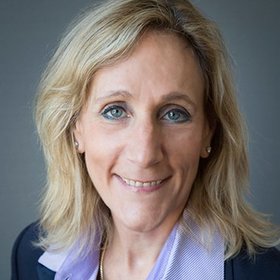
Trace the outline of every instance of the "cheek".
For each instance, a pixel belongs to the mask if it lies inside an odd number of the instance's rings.
[[[175,133],[169,133],[165,135],[164,134],[164,138],[165,146],[170,158],[171,156],[174,158],[183,163],[184,161],[188,162],[191,159],[195,159],[199,160],[201,148],[203,144],[202,133],[199,133],[199,130],[188,130],[182,131]]]
[[[116,142],[115,138],[109,133],[97,126],[95,127],[93,126],[89,131],[86,136],[85,147],[85,159],[88,172],[91,178],[94,185],[98,188],[100,184],[108,183],[110,172],[116,161],[119,153],[120,147],[120,143]]]
[[[202,144],[202,139],[199,134],[193,133],[188,133],[190,134],[184,133],[186,134],[174,138],[174,143],[169,143],[167,149],[167,153],[169,156],[169,161],[173,168],[173,170],[177,171],[178,177],[188,185],[192,185],[194,178],[195,180],[200,159],[200,155]]]
[[[95,163],[98,163],[103,164],[104,163],[102,159],[105,159],[107,154],[111,152],[113,146],[113,142],[112,135],[105,130],[100,128],[99,125],[91,125],[93,126],[87,128],[87,132],[85,135],[85,154],[88,159],[94,159],[99,160]]]

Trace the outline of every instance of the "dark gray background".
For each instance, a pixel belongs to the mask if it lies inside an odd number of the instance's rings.
[[[80,11],[92,2],[88,0],[0,0],[0,134],[0,224],[1,230],[0,279],[9,279],[10,269],[10,256],[12,244],[21,229],[38,217],[38,201],[45,179],[44,163],[39,146],[33,121],[33,99],[40,76],[65,27]],[[271,220],[280,225],[279,190],[280,155],[279,100],[280,37],[279,32],[280,22],[279,18],[280,0],[197,0],[193,2],[201,8],[204,13],[216,21],[221,29],[233,60],[239,102],[248,124],[250,135],[251,193],[249,199],[258,210],[272,214]]]

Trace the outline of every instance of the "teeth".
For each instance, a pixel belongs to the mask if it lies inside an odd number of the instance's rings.
[[[153,181],[147,182],[143,182],[131,180],[124,178],[121,179],[127,184],[127,185],[132,186],[137,188],[148,187],[159,185],[162,181],[162,180]]]

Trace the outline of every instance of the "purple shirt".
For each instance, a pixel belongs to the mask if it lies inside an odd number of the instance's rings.
[[[167,239],[159,255],[153,268],[149,274],[146,280],[172,280],[177,279],[208,280],[224,280],[224,243],[223,239],[217,231],[213,234],[209,233],[204,233],[204,240],[207,240],[207,247],[202,244],[201,239],[201,231],[194,223],[188,223],[191,227],[193,234],[185,234],[181,224],[176,224]],[[99,250],[93,250],[83,259],[75,257],[74,251],[69,250],[62,253],[45,252],[40,258],[39,262],[48,268],[56,272],[55,280],[81,280],[95,280],[97,276],[99,268]]]

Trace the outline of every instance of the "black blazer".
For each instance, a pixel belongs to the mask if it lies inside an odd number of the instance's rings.
[[[54,280],[55,273],[37,262],[39,258],[43,253],[43,250],[33,246],[32,242],[37,240],[38,236],[38,227],[35,222],[23,230],[18,237],[13,247],[12,256],[12,280]],[[275,248],[270,248],[257,255],[254,261],[249,259],[244,249],[235,257],[225,261],[225,280],[280,280],[280,252]],[[214,279],[204,279],[207,280],[216,280]]]

